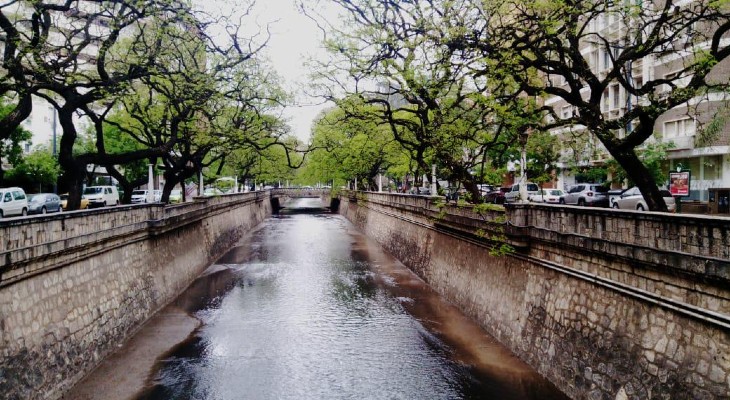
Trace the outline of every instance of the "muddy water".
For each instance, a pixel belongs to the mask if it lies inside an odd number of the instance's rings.
[[[563,399],[564,395],[488,336],[405,268],[356,231],[348,221],[336,215],[295,213],[270,218],[237,247],[224,256],[178,300],[177,305],[193,314],[202,324],[188,340],[158,362],[148,388],[138,399],[532,399]]]

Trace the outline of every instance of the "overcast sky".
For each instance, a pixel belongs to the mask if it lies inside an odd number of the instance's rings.
[[[271,37],[264,53],[281,79],[285,90],[294,95],[296,104],[286,108],[283,115],[292,129],[292,133],[305,142],[309,141],[312,122],[321,111],[331,105],[321,104],[321,99],[307,97],[304,93],[310,72],[305,64],[309,58],[324,59],[326,54],[321,45],[322,33],[315,23],[308,17],[300,13],[296,5],[301,0],[195,0],[198,7],[214,15],[224,15],[229,16],[243,13],[251,3],[256,2],[249,15],[243,18],[241,35],[246,36],[261,32],[264,36],[268,24]],[[337,12],[335,7],[327,0],[306,0],[308,6],[316,9],[317,13],[332,21],[336,20]]]
[[[304,95],[303,90],[308,80],[308,71],[305,65],[308,57],[322,58],[326,55],[321,46],[322,34],[314,22],[307,17],[299,13],[295,4],[295,0],[258,0],[254,12],[258,21],[262,26],[270,22],[272,36],[266,52],[273,66],[284,81],[285,88],[290,92],[295,93],[298,106],[287,108],[284,117],[288,119],[293,133],[304,142],[309,139],[311,125],[315,117],[327,106],[320,104],[321,99],[311,98]]]

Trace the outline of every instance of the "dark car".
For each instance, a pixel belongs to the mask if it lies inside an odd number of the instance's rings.
[[[489,191],[484,197],[484,201],[487,203],[499,204],[503,204],[505,199],[505,194],[511,190],[511,187],[502,187],[495,190]]]
[[[38,194],[34,194],[29,197],[28,206],[28,214],[45,214],[49,212],[62,212],[61,200],[58,195],[51,193],[40,193]]]

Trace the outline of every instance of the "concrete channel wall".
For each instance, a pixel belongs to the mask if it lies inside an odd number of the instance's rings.
[[[258,192],[197,199],[192,202],[172,206],[153,205],[123,206],[83,212],[73,212],[29,218],[0,220],[0,394],[4,399],[55,399],[91,370],[158,310],[176,297],[208,266],[240,239],[242,235],[272,213],[268,193]]]
[[[574,399],[730,399],[730,219],[724,218],[528,204],[502,207],[441,206],[444,201],[425,197],[377,193],[342,193],[339,212],[386,249],[518,355]],[[514,250],[502,255],[505,243]]]

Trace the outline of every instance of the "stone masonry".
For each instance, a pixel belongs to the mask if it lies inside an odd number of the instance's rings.
[[[73,212],[32,218],[4,220],[0,222],[0,379],[0,392],[5,399],[55,399],[97,365],[104,357],[112,352],[151,316],[190,284],[202,270],[221,255],[245,233],[272,212],[266,193],[250,193],[209,198],[196,198],[194,202],[173,206],[151,205],[124,206],[81,213]]]
[[[573,399],[730,399],[730,219],[710,217],[537,205],[516,205],[505,209],[444,206],[426,197],[374,193],[341,195],[340,212],[430,284]],[[494,252],[502,244],[511,244],[513,251],[501,257]]]

